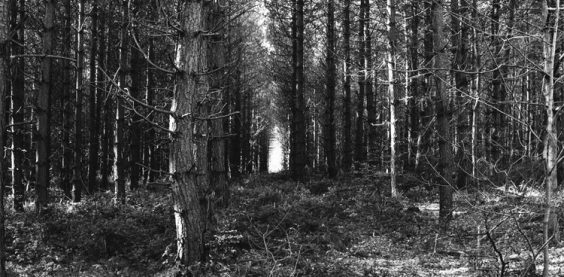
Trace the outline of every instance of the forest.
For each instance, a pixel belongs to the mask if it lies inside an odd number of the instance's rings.
[[[559,0],[87,0],[0,0],[0,213],[0,276],[515,276],[564,276],[564,248],[559,221],[564,215],[564,193],[560,185],[564,179],[564,40]]]

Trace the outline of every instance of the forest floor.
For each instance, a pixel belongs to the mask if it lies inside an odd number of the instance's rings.
[[[485,185],[472,191],[460,189],[455,195],[455,216],[447,233],[439,230],[437,188],[421,179],[411,176],[400,176],[400,196],[395,199],[385,197],[389,179],[383,174],[371,173],[334,180],[315,178],[304,184],[293,183],[283,174],[254,176],[232,184],[231,206],[217,213],[217,230],[209,245],[209,262],[199,276],[498,276],[503,269],[505,276],[534,276],[542,272],[542,234],[543,200],[541,194],[533,189],[520,193]],[[31,204],[25,213],[9,213],[7,217],[8,276],[179,276],[180,268],[175,265],[174,224],[170,191],[151,192],[142,190],[129,195],[127,205],[114,205],[110,193],[102,193],[77,205],[62,201],[53,205],[42,215],[34,214]],[[550,244],[551,276],[564,276],[564,247]]]

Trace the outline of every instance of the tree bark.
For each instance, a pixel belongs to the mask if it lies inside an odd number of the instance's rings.
[[[90,67],[89,71],[90,76],[89,99],[89,130],[90,128],[89,137],[89,159],[88,182],[88,193],[94,193],[99,189],[97,181],[99,158],[98,152],[99,146],[99,116],[97,108],[99,82],[97,82],[97,72],[96,63],[98,56],[98,34],[99,30],[98,15],[98,3],[94,0],[91,13],[92,19],[91,34]]]
[[[551,217],[558,216],[553,211],[555,203],[552,199],[553,190],[557,188],[558,149],[557,118],[555,112],[554,90],[555,80],[555,66],[556,52],[558,40],[560,12],[560,0],[545,0],[542,7],[545,25],[543,29],[543,41],[544,72],[543,92],[545,99],[545,103],[547,116],[546,125],[546,137],[544,141],[544,155],[546,167],[545,188],[545,213],[543,225],[544,259],[544,265],[543,276],[547,277],[550,275],[549,268],[550,264],[549,249],[549,243],[553,238],[551,233],[557,232],[559,230],[551,230]]]
[[[13,125],[12,130],[12,180],[13,206],[15,211],[20,212],[25,211],[23,206],[25,200],[24,195],[25,191],[24,180],[24,164],[26,149],[26,145],[25,126],[19,126]],[[25,62],[22,58],[13,60],[13,71],[11,103],[12,124],[25,122]],[[14,33],[13,42],[11,45],[12,53],[16,55],[22,55],[24,52],[24,30],[25,0],[20,0],[18,5],[18,0],[11,0],[12,9],[11,28]]]
[[[396,122],[397,124],[396,111],[395,86],[395,80],[394,73],[396,66],[395,56],[396,44],[396,27],[395,14],[396,16],[395,7],[395,0],[387,0],[387,9],[388,15],[387,20],[388,42],[387,60],[388,82],[389,107],[390,111],[390,120],[389,124],[390,132],[390,154],[391,196],[397,197],[396,178]]]
[[[442,183],[439,190],[440,196],[440,208],[439,217],[443,231],[448,229],[448,225],[452,218],[453,204],[453,195],[451,167],[452,161],[452,146],[449,121],[451,114],[448,103],[448,95],[445,84],[447,80],[446,67],[446,42],[444,34],[443,4],[443,0],[437,0],[432,3],[432,10],[433,48],[435,54],[434,61],[434,83],[437,95],[436,104],[437,128],[439,139],[439,155],[440,159],[439,163],[438,170],[441,175]]]
[[[84,92],[84,43],[85,13],[84,0],[79,1],[79,14],[77,26],[77,60],[76,81],[75,104],[75,115],[74,120],[75,128],[74,159],[72,185],[73,183],[72,192],[72,198],[73,202],[80,202],[81,198],[83,182],[82,177],[82,134],[83,130],[82,125],[82,111]]]
[[[139,185],[142,174],[142,170],[141,166],[142,162],[142,139],[143,135],[142,120],[141,116],[137,113],[143,112],[141,108],[133,103],[133,107],[136,111],[131,115],[132,119],[130,125],[130,134],[129,139],[130,147],[129,156],[130,160],[129,164],[130,172],[130,189],[135,190],[139,188]],[[131,56],[130,63],[131,81],[130,96],[136,99],[140,99],[144,88],[143,72],[144,66],[144,59],[140,51],[133,42],[130,49]],[[143,10],[143,4],[138,0],[133,0],[133,14],[137,15],[139,11]],[[131,31],[137,38],[139,41],[139,31],[134,19],[133,19]]]
[[[370,11],[370,0],[365,0],[367,6],[365,18],[367,19],[366,55],[367,71],[368,77],[366,81],[366,105],[368,126],[367,129],[368,134],[367,141],[368,160],[373,166],[376,162],[377,158],[377,151],[378,147],[377,142],[377,129],[372,125],[376,123],[377,117],[376,104],[376,94],[373,86],[373,82],[376,78],[376,71],[373,70],[372,51],[372,31],[370,23],[371,14]]]
[[[114,130],[114,158],[113,171],[115,186],[115,194],[116,202],[124,204],[126,199],[125,183],[126,181],[125,170],[127,159],[124,149],[126,136],[125,135],[125,111],[121,98],[116,96],[115,118],[116,118]],[[129,13],[128,0],[122,0],[122,23],[120,37],[119,67],[119,83],[121,91],[127,88],[126,79],[129,69],[127,68],[128,60],[129,41],[127,28],[129,19]]]
[[[50,166],[50,127],[51,106],[50,97],[52,89],[52,82],[51,78],[52,68],[52,59],[48,56],[53,54],[55,9],[55,0],[44,0],[45,12],[43,23],[44,27],[43,34],[43,54],[46,55],[41,60],[41,81],[39,90],[38,105],[37,111],[39,119],[38,144],[38,175],[37,192],[38,196],[37,203],[37,208],[41,209],[47,205],[48,201],[49,172]]]
[[[328,13],[327,24],[327,38],[326,61],[326,98],[324,136],[324,144],[327,166],[327,172],[329,177],[334,178],[338,173],[336,161],[336,142],[335,119],[335,105],[336,83],[337,72],[336,65],[336,48],[335,25],[335,11],[334,0],[328,0],[327,9]]]
[[[343,152],[341,168],[346,172],[351,172],[353,156],[352,138],[351,99],[351,68],[350,25],[350,12],[351,0],[344,0],[343,23],[343,48],[345,60],[344,61],[344,82],[343,87],[344,91],[343,110],[344,108],[343,119]]]
[[[366,21],[368,20],[366,17],[366,9],[369,8],[365,0],[360,0],[359,28],[358,49],[358,66],[357,70],[358,74],[358,85],[359,87],[357,99],[357,111],[355,135],[355,161],[358,167],[359,166],[366,161],[366,155],[367,157],[365,142],[365,105],[364,107],[366,88],[367,75],[366,50]]]
[[[8,65],[9,59],[9,53],[8,51],[10,43],[9,32],[9,20],[10,16],[9,11],[9,0],[2,0],[0,3],[0,131],[0,153],[2,157],[5,157],[5,147],[4,149],[5,139],[4,133],[6,118],[5,120],[6,109],[5,111],[6,105],[5,101],[8,91],[9,69]],[[5,226],[4,193],[5,184],[4,179],[5,174],[3,169],[5,160],[0,158],[0,277],[7,277],[5,263],[6,258],[5,235]]]
[[[177,76],[172,108],[173,115],[170,119],[170,130],[174,132],[170,157],[170,170],[173,177],[173,193],[177,240],[177,255],[182,264],[191,265],[204,260],[205,232],[206,228],[209,185],[202,177],[207,177],[207,153],[202,153],[202,149],[208,151],[203,142],[207,145],[206,129],[203,121],[198,122],[194,116],[183,116],[198,112],[198,101],[206,96],[208,81],[205,74],[191,74],[205,72],[207,65],[206,52],[207,48],[206,37],[199,31],[204,30],[208,12],[204,6],[204,0],[184,2],[180,12],[181,26],[184,35],[180,37],[176,52],[176,66],[181,70]]]

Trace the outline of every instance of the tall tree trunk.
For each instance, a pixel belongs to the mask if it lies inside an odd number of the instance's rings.
[[[479,105],[480,77],[480,73],[475,73],[472,77],[472,95],[475,99],[472,105],[472,131],[471,145],[472,167],[472,177],[473,181],[477,178],[477,165],[478,157],[477,159],[478,135]],[[480,66],[479,49],[478,34],[476,28],[472,28],[472,68],[474,72],[478,72]],[[472,5],[472,18],[474,22],[478,18],[477,7],[477,0],[473,0]]]
[[[191,265],[204,260],[204,249],[205,241],[204,237],[206,212],[208,184],[199,176],[208,167],[200,168],[202,157],[194,156],[202,153],[198,148],[203,145],[193,141],[201,139],[202,130],[193,116],[181,116],[196,111],[198,96],[191,93],[208,93],[200,91],[207,86],[207,80],[205,74],[191,74],[191,72],[201,73],[205,71],[207,46],[205,40],[205,36],[199,30],[205,30],[205,22],[207,18],[203,0],[184,2],[180,12],[181,26],[185,34],[194,34],[180,37],[176,52],[176,66],[181,70],[177,76],[173,102],[171,109],[170,130],[175,133],[172,137],[172,146],[175,150],[170,152],[170,170],[173,177],[173,193],[177,240],[177,257],[183,265]],[[196,134],[192,131],[197,130]]]
[[[241,73],[240,70],[236,70],[235,74],[236,76],[232,98],[233,106],[233,112],[237,114],[233,117],[233,121],[231,127],[231,132],[233,136],[230,142],[232,146],[230,155],[230,170],[232,178],[239,178],[242,172],[241,165],[241,156],[242,120],[242,94],[240,82],[240,77]],[[241,54],[239,51],[237,60],[241,60]]]
[[[554,88],[555,82],[555,64],[557,44],[558,42],[560,11],[560,0],[545,0],[542,7],[545,25],[543,29],[543,41],[544,72],[543,92],[545,99],[545,103],[547,116],[546,125],[546,137],[544,143],[544,155],[546,166],[545,189],[545,207],[544,226],[543,230],[544,236],[544,265],[543,276],[546,277],[550,276],[549,267],[550,263],[549,252],[549,244],[550,240],[555,239],[552,233],[558,232],[558,227],[551,226],[551,221],[555,221],[559,219],[551,219],[558,216],[552,211],[554,203],[552,199],[553,190],[556,189],[558,184],[557,179],[558,155],[557,118],[555,114]]]
[[[366,21],[368,20],[366,17],[366,9],[369,8],[365,0],[361,0],[360,4],[358,50],[358,83],[359,87],[357,101],[357,111],[355,135],[355,160],[359,165],[365,162],[366,160],[365,133],[365,117],[364,119],[365,108],[364,104],[365,98],[367,75],[366,52]]]
[[[334,0],[328,0],[327,9],[328,13],[327,24],[327,38],[326,61],[326,98],[324,136],[325,153],[327,162],[327,170],[329,177],[333,178],[337,175],[336,154],[336,142],[335,119],[335,105],[336,83],[336,77],[337,73],[336,64],[336,48],[335,25],[335,13]]]
[[[129,136],[130,150],[130,161],[129,165],[130,171],[130,190],[136,190],[139,186],[140,178],[142,175],[142,170],[141,166],[142,162],[142,138],[143,130],[141,122],[142,122],[142,117],[137,113],[142,111],[138,105],[132,104],[134,109],[130,126],[130,131],[131,135]],[[130,68],[131,76],[131,84],[130,93],[132,98],[140,99],[142,94],[144,82],[143,69],[145,68],[143,55],[133,42],[130,49],[131,53],[131,64]],[[133,0],[133,14],[135,15],[144,8],[140,0]],[[131,30],[131,31],[137,38],[139,41],[139,31],[135,22]]]
[[[101,190],[105,191],[109,189],[112,182],[111,171],[112,162],[113,124],[113,97],[108,91],[104,96],[105,101],[99,101],[99,109],[103,111],[103,118],[100,113],[100,119],[103,126],[103,134],[101,140],[101,169],[100,167],[101,175]],[[100,49],[98,59],[101,68],[107,69],[109,57],[109,46],[112,42],[112,37],[107,25],[106,27],[105,13],[103,13],[100,22]],[[109,86],[104,86],[105,90]],[[102,74],[100,74],[100,78],[102,78]],[[106,9],[100,9],[103,11]]]
[[[397,122],[396,113],[395,84],[395,80],[394,73],[396,65],[395,57],[396,43],[396,36],[397,34],[395,16],[396,15],[395,8],[395,0],[387,0],[387,9],[388,15],[387,20],[388,42],[387,60],[388,82],[388,88],[390,115],[390,120],[389,124],[390,132],[390,160],[391,190],[391,197],[397,197],[396,180],[396,120]]]
[[[208,16],[208,26],[210,30],[218,33],[218,35],[212,37],[210,42],[208,51],[209,63],[209,70],[215,73],[210,76],[210,95],[213,100],[212,107],[213,107],[212,114],[222,114],[223,109],[227,102],[226,98],[225,57],[226,52],[223,38],[224,30],[222,25],[226,18],[224,8],[217,3],[212,6],[211,11]],[[218,200],[218,204],[222,207],[227,207],[229,198],[229,192],[227,180],[227,171],[225,165],[226,152],[225,145],[224,122],[227,118],[222,117],[211,120],[211,137],[209,146],[210,172],[210,184]]]
[[[352,139],[352,129],[351,106],[351,66],[350,27],[350,14],[351,0],[344,0],[343,23],[343,44],[345,60],[344,61],[344,82],[343,86],[344,90],[344,97],[343,104],[344,108],[343,121],[343,145],[342,168],[345,172],[349,172],[352,167],[353,154]]]
[[[12,128],[12,180],[13,206],[15,211],[20,212],[24,211],[24,195],[25,191],[24,180],[24,163],[26,148],[25,126],[18,126],[14,125]],[[21,58],[19,59],[14,59],[12,65],[13,69],[12,90],[12,104],[11,108],[12,114],[12,123],[23,123],[25,120],[25,61]],[[24,30],[25,0],[19,0],[19,7],[16,0],[11,0],[12,10],[12,29],[14,33],[13,42],[11,45],[13,55],[24,55]]]
[[[453,195],[451,167],[452,161],[452,149],[449,120],[451,115],[448,103],[448,95],[445,84],[447,78],[446,69],[446,40],[444,35],[443,0],[437,0],[432,3],[432,11],[433,47],[435,55],[434,60],[434,80],[437,96],[436,109],[438,138],[439,142],[439,154],[440,158],[438,170],[441,175],[442,183],[439,190],[440,196],[440,209],[439,216],[443,230],[448,229],[448,224],[452,218],[453,204],[452,196]]]
[[[2,0],[0,3],[0,131],[0,153],[2,157],[5,157],[5,150],[4,146],[5,140],[4,136],[6,107],[5,103],[8,90],[9,68],[8,69],[9,56],[8,47],[10,43],[9,32],[9,0]],[[5,262],[6,258],[5,237],[5,221],[4,198],[4,190],[5,186],[4,179],[4,163],[5,159],[1,158],[0,161],[0,277],[6,277],[6,271]]]
[[[75,115],[74,120],[75,128],[74,159],[72,187],[72,198],[73,202],[80,202],[83,184],[82,179],[82,134],[83,130],[82,125],[82,112],[84,89],[84,41],[85,15],[85,4],[84,0],[80,0],[79,5],[79,16],[77,26],[77,62],[76,81],[75,104]]]
[[[501,102],[505,101],[506,95],[505,77],[499,64],[497,57],[502,54],[502,40],[500,36],[501,5],[499,0],[492,0],[491,26],[492,42],[494,49],[491,56],[494,61],[494,65],[496,68],[493,72],[492,88],[493,108],[491,111],[492,115],[490,122],[490,140],[489,148],[492,160],[492,163],[496,164],[498,160],[505,154],[500,151],[503,147],[502,137],[504,126],[504,119],[506,112],[505,105]]]
[[[305,110],[306,108],[304,94],[304,0],[293,0],[293,23],[292,29],[293,31],[293,41],[294,45],[293,62],[294,75],[293,86],[293,95],[291,103],[292,107],[292,122],[291,137],[293,142],[291,149],[291,169],[294,179],[303,181],[306,177],[307,153],[306,149],[307,145],[306,130],[306,119]]]
[[[97,76],[96,61],[98,57],[98,34],[99,30],[98,15],[98,3],[94,0],[91,14],[92,18],[91,35],[90,67],[89,72],[90,76],[89,107],[89,156],[88,185],[89,193],[95,193],[98,189],[97,179],[99,159],[98,151],[99,147],[99,114],[97,108],[97,101],[99,101],[98,92],[99,83],[97,81]]]
[[[51,78],[52,66],[52,59],[48,56],[53,54],[54,31],[55,11],[55,0],[44,0],[45,9],[43,37],[43,54],[45,55],[41,60],[41,82],[39,90],[38,105],[39,128],[38,137],[38,181],[36,190],[38,195],[37,204],[37,208],[40,209],[46,206],[48,202],[49,170],[50,168],[50,124],[51,106],[50,97],[52,89],[52,82]]]
[[[71,138],[73,126],[73,100],[74,96],[72,92],[73,83],[72,78],[72,69],[73,67],[69,60],[64,60],[63,85],[63,89],[61,102],[63,111],[63,154],[61,178],[61,184],[64,194],[69,200],[72,199],[72,179],[74,159]],[[72,13],[71,0],[65,0],[63,4],[65,17],[64,20],[64,32],[65,36],[63,44],[63,55],[71,58],[72,30],[72,20],[71,15]]]
[[[125,171],[127,160],[124,149],[126,136],[125,135],[125,112],[122,101],[118,96],[116,99],[115,115],[116,119],[114,130],[114,159],[113,170],[116,202],[125,203],[126,196],[125,185],[126,180]],[[119,70],[119,83],[121,91],[126,89],[126,77],[130,70],[127,68],[128,60],[129,41],[127,28],[129,19],[129,13],[128,0],[122,0],[122,21],[120,37]]]
[[[367,9],[365,10],[367,22],[366,29],[367,27],[366,42],[366,64],[367,69],[366,92],[366,104],[368,128],[367,131],[368,132],[367,141],[368,161],[374,165],[377,159],[377,131],[373,124],[376,124],[377,117],[376,106],[377,106],[376,99],[376,94],[373,85],[373,80],[376,79],[375,72],[372,67],[373,62],[372,59],[372,31],[370,23],[371,21],[370,4],[370,0],[365,0],[366,2]]]

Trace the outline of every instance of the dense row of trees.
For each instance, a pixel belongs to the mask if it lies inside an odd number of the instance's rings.
[[[312,170],[332,177],[358,170],[387,171],[390,175],[389,195],[397,196],[397,175],[403,172],[432,173],[440,189],[441,224],[446,228],[453,212],[452,190],[482,181],[505,184],[505,177],[515,164],[543,160],[546,169],[547,225],[553,209],[550,194],[557,185],[557,169],[560,163],[561,109],[562,105],[561,64],[563,47],[559,30],[559,1],[473,0],[429,1],[386,0],[305,1],[299,0],[156,1],[124,0],[120,2],[81,0],[0,0],[0,96],[2,108],[0,126],[9,121],[7,132],[0,137],[11,170],[6,174],[7,159],[3,160],[1,181],[12,188],[14,210],[24,211],[26,191],[34,190],[39,211],[49,204],[49,194],[60,192],[67,198],[78,203],[84,195],[112,189],[117,203],[126,203],[127,192],[149,184],[172,183],[178,238],[178,255],[186,265],[203,259],[205,240],[213,230],[213,208],[228,205],[228,178],[267,169],[271,126],[277,125],[285,136],[286,164],[295,179],[305,181]]]

